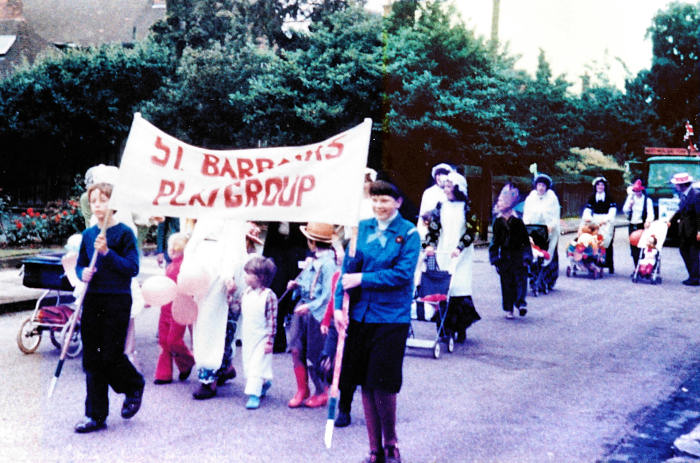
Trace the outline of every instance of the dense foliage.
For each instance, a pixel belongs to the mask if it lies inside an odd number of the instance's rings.
[[[494,51],[463,24],[445,0],[398,0],[387,17],[366,12],[356,0],[174,0],[168,3],[168,16],[153,27],[150,39],[131,47],[109,46],[52,55],[0,82],[0,137],[3,153],[0,183],[10,193],[31,183],[68,188],[74,175],[99,162],[117,163],[135,110],[177,137],[194,144],[214,148],[301,144],[321,139],[370,117],[375,121],[370,163],[385,170],[404,186],[422,187],[430,166],[439,161],[475,165],[487,175],[523,175],[531,162],[556,175],[565,164],[575,148],[593,148],[621,164],[640,157],[644,145],[680,146],[685,118],[697,123],[700,100],[700,5],[674,3],[656,15],[648,31],[654,46],[653,66],[630,78],[623,93],[602,77],[587,80],[579,95],[564,78],[553,76],[543,52],[535,77],[513,67],[514,58],[505,51]]]

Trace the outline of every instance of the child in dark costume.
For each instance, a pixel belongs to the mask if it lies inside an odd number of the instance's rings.
[[[518,200],[519,194],[517,188],[510,184],[506,184],[499,195],[497,203],[494,209],[496,216],[493,226],[493,236],[489,251],[490,263],[495,266],[500,277],[502,294],[502,307],[508,319],[514,318],[513,309],[517,302],[519,308],[519,315],[524,316],[527,311],[524,303],[526,288],[527,263],[532,260],[532,253],[528,233],[522,220],[518,218],[513,209]]]

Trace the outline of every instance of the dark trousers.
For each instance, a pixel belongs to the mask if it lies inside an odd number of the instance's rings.
[[[88,293],[85,297],[81,322],[81,335],[83,343],[83,368],[86,374],[86,390],[85,415],[99,421],[105,419],[109,413],[108,392],[108,385],[117,393],[131,394],[144,386],[144,379],[129,360],[124,351],[126,335],[130,316],[131,294],[100,294]]]
[[[504,311],[511,312],[516,305],[524,301],[524,295],[526,291],[527,280],[526,266],[515,266],[503,267],[498,270],[501,284],[502,302],[502,307]]]
[[[634,266],[636,269],[640,254],[641,250],[638,246],[634,246],[630,243],[630,250],[633,261]],[[629,224],[628,229],[630,235],[635,231],[645,228],[643,223],[638,224]]]
[[[700,281],[700,244],[694,238],[685,240],[680,243],[679,250],[689,275],[689,279],[693,281]]]

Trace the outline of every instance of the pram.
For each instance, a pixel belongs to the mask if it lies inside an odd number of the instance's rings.
[[[667,223],[660,220],[656,220],[650,224],[650,226],[642,232],[637,245],[640,249],[640,255],[636,266],[631,278],[634,283],[645,281],[654,284],[659,284],[663,281],[660,275],[661,257],[661,253],[668,229]],[[652,256],[648,255],[647,247],[648,239],[653,236],[656,240],[655,251]]]
[[[556,253],[548,265],[544,265],[544,262],[550,258],[549,254],[547,250],[549,246],[549,239],[547,225],[542,225],[531,224],[526,226],[527,232],[530,238],[533,254],[533,258],[528,267],[528,276],[529,284],[532,295],[536,297],[540,294],[546,294],[553,288],[558,276],[558,260]]]
[[[412,303],[411,314],[412,321],[406,345],[412,348],[419,348],[432,349],[434,358],[439,359],[441,352],[440,343],[445,343],[449,353],[454,351],[455,344],[454,335],[445,328],[445,322],[447,318],[448,296],[451,280],[451,274],[446,271],[438,270],[434,255],[426,258],[426,270],[420,274],[420,283],[416,286],[415,297]],[[413,325],[414,321],[437,323],[436,338],[424,339],[417,338]]]
[[[588,275],[594,279],[603,278],[603,268],[605,264],[606,249],[602,244],[605,238],[596,231],[595,234],[583,233],[584,223],[579,228],[579,236],[568,245],[567,250],[567,255],[569,262],[567,266],[566,273],[567,277],[575,276],[579,274],[584,275]]]
[[[34,353],[38,348],[44,331],[48,331],[52,344],[61,350],[66,339],[69,327],[76,312],[74,304],[75,299],[72,293],[74,288],[64,272],[60,254],[44,254],[22,260],[23,285],[30,288],[41,288],[46,290],[39,298],[30,317],[23,321],[17,335],[17,343],[20,350],[26,354]],[[72,358],[78,356],[82,350],[82,342],[79,329],[79,320],[69,342],[67,355]]]

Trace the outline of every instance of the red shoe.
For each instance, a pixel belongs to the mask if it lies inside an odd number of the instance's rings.
[[[304,406],[310,408],[316,408],[321,407],[326,405],[328,401],[328,395],[327,391],[320,394],[315,395],[309,398],[303,402]]]

